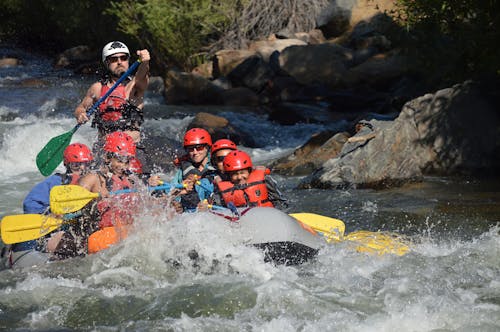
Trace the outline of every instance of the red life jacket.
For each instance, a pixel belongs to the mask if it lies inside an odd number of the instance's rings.
[[[71,179],[70,184],[73,185],[77,185],[79,181],[80,177],[80,175],[78,174],[71,174]]]
[[[63,185],[68,184],[74,185],[78,185],[78,182],[80,178],[80,175],[75,173],[68,174],[68,173],[63,174],[59,173],[55,173],[61,177],[61,182]]]
[[[99,228],[110,227],[116,225],[130,224],[132,221],[133,210],[136,194],[122,194],[120,195],[114,195],[110,197],[102,199],[97,205],[98,210],[101,215],[101,219],[99,223]],[[115,175],[112,175],[111,180],[107,182],[107,190],[114,191],[131,188],[131,182],[126,178],[121,178]]]
[[[273,205],[268,198],[268,190],[265,181],[265,175],[270,174],[268,169],[257,169],[252,170],[245,185],[235,185],[229,181],[222,181],[217,184],[223,199],[225,203],[233,202],[238,207],[246,206],[273,207]]]
[[[125,85],[121,84],[115,88],[115,89],[99,106],[100,117],[105,121],[116,121],[122,118],[122,111],[124,107],[127,102]],[[110,89],[107,84],[103,84],[101,89],[101,93],[100,98],[104,96]]]

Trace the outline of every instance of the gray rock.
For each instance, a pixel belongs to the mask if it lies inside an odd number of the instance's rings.
[[[300,186],[304,188],[316,187],[321,188],[339,188],[348,186],[377,188],[397,185],[407,182],[420,179],[423,175],[434,174],[450,175],[455,173],[496,167],[495,150],[497,148],[499,119],[493,107],[485,101],[476,85],[471,82],[466,82],[415,99],[405,104],[398,118],[393,121],[385,121],[373,120],[369,121],[374,130],[365,127],[349,140],[342,149],[339,156],[326,162],[311,175],[304,179]]]

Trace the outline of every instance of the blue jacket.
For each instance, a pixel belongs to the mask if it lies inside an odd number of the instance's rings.
[[[63,179],[64,175],[56,173],[56,174],[50,176],[41,182],[35,185],[25,198],[23,202],[23,210],[25,214],[43,214],[49,212],[50,206],[50,191],[54,186],[63,184]],[[37,248],[37,241],[35,240],[17,243],[12,246],[12,251],[21,251],[33,249]]]
[[[62,174],[55,174],[48,177],[43,181],[34,186],[25,198],[23,202],[23,210],[25,214],[42,214],[47,212],[50,206],[50,191],[54,186],[62,184]]]
[[[173,179],[173,183],[178,184],[182,184],[182,182],[189,174],[193,173],[199,176],[198,184],[195,184],[196,198],[191,196],[192,194],[183,195],[179,198],[184,208],[184,210],[188,210],[195,209],[198,202],[202,201],[211,197],[212,193],[214,192],[213,177],[216,171],[215,168],[208,163],[205,166],[204,170],[200,172],[189,162],[185,160],[177,171]]]

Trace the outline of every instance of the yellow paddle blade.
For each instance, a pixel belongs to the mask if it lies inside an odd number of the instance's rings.
[[[51,189],[50,194],[50,208],[53,214],[64,214],[74,212],[80,210],[91,201],[96,198],[99,197],[99,193],[93,193],[82,187],[77,185],[62,185],[58,186],[55,186]]]
[[[335,241],[333,242],[349,241],[358,252],[364,252],[375,253],[380,255],[387,254],[395,254],[401,256],[405,254],[409,251],[409,243],[396,234],[390,233],[363,231],[357,231],[344,236],[345,228],[345,224],[340,220],[312,213],[294,213],[289,215],[309,226],[316,231],[324,234],[328,242]]]
[[[37,239],[51,232],[61,226],[63,220],[51,216],[35,214],[24,214],[20,215],[5,216],[1,221],[0,226],[0,230],[2,241],[6,244],[12,244]]]
[[[327,238],[329,240],[341,241],[344,235],[345,229],[345,225],[343,221],[336,219],[312,213],[293,213],[289,215],[309,226],[316,231],[324,234]]]
[[[401,236],[393,233],[362,231],[357,231],[347,235],[344,239],[352,242],[358,252],[362,252],[375,253],[379,255],[388,254],[395,254],[399,256],[403,256],[410,250],[408,241],[404,240]]]

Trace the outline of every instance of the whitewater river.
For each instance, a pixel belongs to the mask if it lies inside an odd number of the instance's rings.
[[[255,248],[232,245],[224,232],[212,233],[210,214],[190,215],[170,219],[160,213],[150,213],[155,207],[145,207],[140,230],[115,247],[99,254],[22,270],[0,269],[0,330],[160,331],[500,331],[500,218],[499,178],[427,178],[424,182],[390,190],[295,190],[300,178],[276,177],[291,202],[289,212],[313,212],[342,219],[348,232],[359,230],[388,230],[407,235],[412,242],[410,253],[401,257],[392,255],[376,256],[357,252],[345,244],[323,244],[316,260],[297,266],[277,266],[263,262],[263,253]],[[14,54],[22,58],[23,66],[0,69],[0,217],[22,213],[22,200],[33,185],[43,179],[36,169],[35,156],[50,139],[71,129],[75,124],[71,113],[91,81],[64,71],[54,71],[49,60],[0,46],[0,57]],[[260,149],[247,149],[259,164],[288,153],[305,142],[312,133],[325,128],[319,125],[280,126],[269,122],[263,117],[227,108],[219,109],[220,113],[245,130],[255,132]],[[198,108],[159,106],[162,97],[150,92],[147,97],[145,130],[154,137],[175,143],[165,145],[165,154],[171,153]],[[96,132],[86,124],[74,136],[74,140],[91,144]],[[186,255],[194,248],[201,259],[194,265]],[[162,175],[167,181],[173,174],[171,169],[164,169]],[[31,79],[42,80],[37,85],[30,84]],[[341,124],[329,124],[333,129]]]

